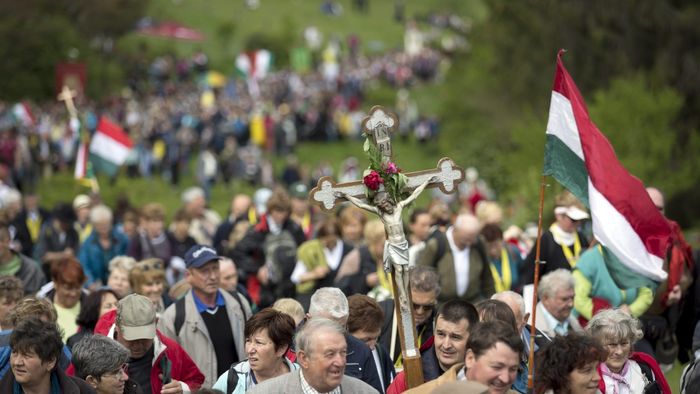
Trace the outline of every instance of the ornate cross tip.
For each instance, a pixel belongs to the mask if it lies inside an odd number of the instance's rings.
[[[357,181],[340,184],[337,184],[330,176],[320,178],[317,185],[310,193],[311,201],[320,205],[322,209],[329,211],[335,208],[337,203],[343,199],[337,197],[337,193],[342,192],[342,193],[357,197],[363,197],[365,191],[362,181]]]
[[[392,113],[387,112],[383,107],[379,106],[374,106],[370,111],[369,115],[364,119],[362,124],[364,129],[365,133],[369,134],[373,134],[376,129],[380,127],[385,127],[392,130],[397,126],[398,122],[396,116]]]

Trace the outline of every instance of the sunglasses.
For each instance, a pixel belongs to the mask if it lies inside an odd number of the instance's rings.
[[[163,262],[159,259],[151,259],[142,261],[136,263],[135,266],[144,271],[153,270],[163,270]]]

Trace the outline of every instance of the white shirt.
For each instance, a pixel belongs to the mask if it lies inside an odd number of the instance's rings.
[[[323,249],[324,254],[328,267],[333,270],[337,270],[342,260],[342,241],[337,241],[335,246],[332,250],[325,247]],[[289,279],[295,284],[300,284],[302,275],[308,272],[308,270],[304,262],[300,260],[298,260],[292,273]]]
[[[337,270],[341,262],[342,258],[342,241],[338,240],[335,245],[334,249],[329,249],[326,247],[323,249],[327,264],[331,270]]]
[[[454,262],[457,295],[462,296],[466,293],[469,283],[469,256],[470,248],[468,247],[461,250],[456,246],[453,240],[453,227],[450,227],[446,232],[446,237],[449,243],[453,257],[453,264]]]
[[[567,335],[568,333],[569,323],[568,319],[562,322],[557,319],[542,305],[543,315],[551,331],[557,335]]]
[[[380,380],[381,385],[382,389],[385,385],[383,379],[383,374],[381,365],[382,365],[380,361],[377,349],[376,348],[372,350],[372,354],[374,359],[376,369]],[[379,345],[378,343],[377,346]]]

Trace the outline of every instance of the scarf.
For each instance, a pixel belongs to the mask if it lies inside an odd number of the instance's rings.
[[[549,229],[553,236],[554,241],[560,246],[571,268],[575,267],[576,263],[580,256],[581,252],[581,244],[577,232],[569,233],[564,232],[555,222]],[[573,252],[571,251],[570,246],[573,245]]]
[[[505,291],[510,290],[512,282],[512,277],[511,272],[510,261],[508,253],[506,248],[502,246],[501,251],[501,258],[500,260],[501,264],[502,278],[499,274],[498,270],[493,262],[489,265],[494,281],[495,288],[497,293]]]
[[[627,387],[628,392],[630,388],[630,382],[624,377],[628,373],[630,362],[626,361],[622,369],[619,374],[614,372],[610,371],[608,367],[605,363],[601,363],[601,372],[603,376],[606,376],[612,379],[614,384],[613,391],[614,394],[620,394],[620,384],[621,384]]]
[[[51,385],[50,386],[50,394],[61,394],[62,392],[60,384],[56,373],[52,372],[50,376]],[[23,394],[24,392],[21,385],[17,382],[13,380],[13,394]],[[9,370],[8,373],[12,373]]]

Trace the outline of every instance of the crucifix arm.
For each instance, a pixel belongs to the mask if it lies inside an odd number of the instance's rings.
[[[336,192],[336,196],[346,199],[359,208],[363,209],[376,214],[380,214],[377,208],[368,204],[357,198],[353,196],[343,192]]]
[[[415,189],[414,190],[409,197],[399,203],[400,206],[403,207],[408,205],[414,201],[424,190],[430,183],[435,181],[436,177],[433,176],[425,181]]]

